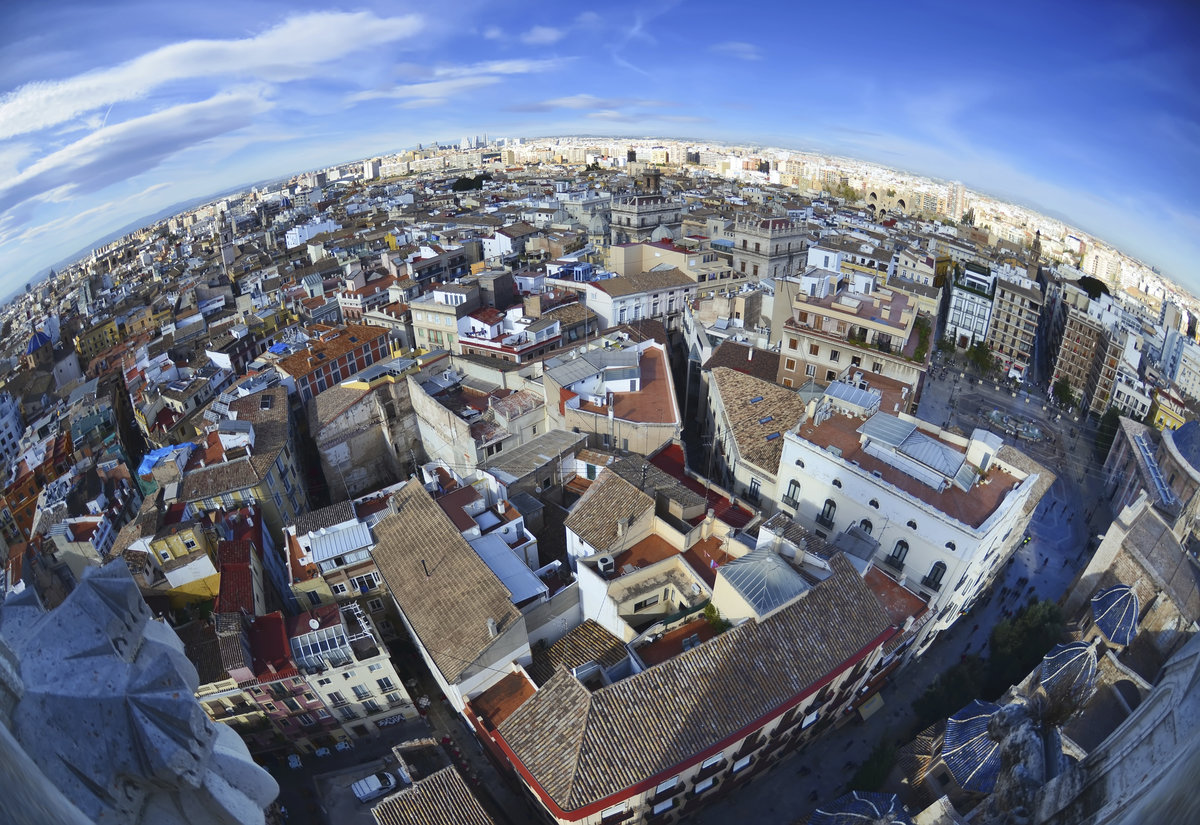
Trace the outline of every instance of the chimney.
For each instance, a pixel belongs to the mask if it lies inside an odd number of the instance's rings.
[[[495,619],[490,617],[487,619],[487,625],[490,638],[495,639],[498,635],[498,627]]]
[[[754,347],[750,347],[748,351],[747,361],[749,362],[753,360],[754,351]]]

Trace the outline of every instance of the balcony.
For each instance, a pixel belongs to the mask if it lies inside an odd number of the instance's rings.
[[[892,555],[890,555],[884,558],[884,563],[898,572],[904,569],[904,560]]]
[[[833,517],[823,514],[819,514],[815,520],[818,525],[831,530],[833,529],[835,523]]]
[[[798,500],[790,496],[784,495],[781,500],[784,505],[790,507],[794,509],[798,509]]]
[[[921,585],[924,587],[936,592],[940,590],[941,584],[940,578],[934,578],[930,576],[926,576],[921,579]]]

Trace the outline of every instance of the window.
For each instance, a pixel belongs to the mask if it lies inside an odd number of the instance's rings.
[[[946,548],[952,551],[956,551],[956,546],[954,542],[951,541],[946,543]]]
[[[840,358],[840,353],[836,350],[831,350],[829,360],[834,363],[838,362]]]
[[[816,344],[810,344],[809,348],[809,352],[810,356],[819,356],[819,346]]]
[[[909,547],[906,541],[900,540],[895,545],[889,560],[893,559],[902,564],[906,558]]]
[[[652,814],[657,815],[669,810],[675,805],[675,801],[672,797],[656,804],[652,808]]]
[[[653,606],[659,602],[659,597],[657,594],[634,604],[634,611],[636,612]]]
[[[386,692],[395,689],[395,685],[390,677],[384,677],[376,680],[381,692]]]
[[[869,503],[870,506],[875,509],[879,509],[880,506],[878,500],[872,499]]]
[[[947,566],[943,562],[939,561],[934,563],[928,575],[922,580],[922,584],[935,590],[941,589],[940,588],[943,577],[947,570]]]
[[[347,585],[344,583],[338,583],[331,585],[331,590],[334,595],[344,595],[347,591]]]
[[[336,707],[346,704],[346,700],[342,694],[338,691],[334,691],[329,694],[329,702]]]
[[[381,709],[377,702],[373,699],[369,699],[364,702],[364,709],[369,713],[378,713]]]
[[[724,761],[724,754],[718,754],[708,758],[701,763],[701,771],[720,764]]]
[[[714,786],[716,780],[715,777],[709,777],[697,783],[693,790],[694,795],[699,795]]]
[[[663,794],[675,788],[678,784],[678,775],[665,781],[656,786],[655,791],[655,796]]]
[[[748,493],[750,500],[757,502],[761,496],[761,481],[757,478],[752,478]]]
[[[339,709],[339,712],[343,719],[348,721],[353,720],[358,718],[358,714],[352,707],[344,706]]]
[[[302,725],[308,726],[312,726],[316,723],[315,719],[310,714],[306,713],[302,713],[297,717],[299,721]]]
[[[733,773],[737,773],[747,767],[748,767],[752,759],[752,755],[748,755],[737,760],[733,763],[731,771]]]
[[[914,519],[907,522],[907,527],[912,530],[917,531],[917,524]]]
[[[378,598],[374,598],[368,601],[368,609],[372,612],[381,612],[384,608],[384,603],[382,599]]]
[[[807,377],[814,378],[816,374],[816,369],[815,365],[806,365],[805,372]]]
[[[796,363],[795,359],[787,358],[785,361],[785,370],[790,371],[795,371],[796,367]]]
[[[840,479],[834,479],[833,482],[833,486],[840,489],[843,485]]]
[[[870,535],[872,534],[873,526],[871,522],[867,519],[863,519],[860,523],[860,527],[866,534]]]
[[[837,380],[836,372],[833,370],[827,370],[826,375],[826,382],[832,382]]]
[[[817,523],[828,528],[832,528],[834,523],[834,516],[836,512],[836,503],[831,499],[827,499],[820,514],[817,518]]]
[[[368,698],[372,695],[370,689],[362,685],[355,685],[353,688],[354,696],[360,701]]]
[[[788,343],[789,349],[795,350],[798,349],[798,339],[789,339]]]
[[[312,605],[318,605],[321,603],[321,599],[320,594],[314,591],[309,591],[308,596]]]

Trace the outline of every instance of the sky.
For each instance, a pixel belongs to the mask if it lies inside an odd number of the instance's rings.
[[[768,2],[500,3],[472,0],[447,4],[384,2],[341,7],[220,0],[197,5],[142,2],[31,3],[19,0],[0,7],[0,292],[7,295],[66,255],[132,222],[177,203],[249,183],[441,140],[456,143],[465,135],[526,136],[575,134],[686,137],[829,152],[948,180],[1058,216],[1156,267],[1195,294],[1200,294],[1200,54],[1193,41],[1200,15],[1192,3],[1038,2]]]

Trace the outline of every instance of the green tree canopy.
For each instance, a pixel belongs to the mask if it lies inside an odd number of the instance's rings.
[[[1116,407],[1110,406],[1106,411],[1100,421],[1097,432],[1095,443],[1096,452],[1101,462],[1107,457],[1119,426],[1120,412]]]
[[[1070,383],[1066,378],[1060,378],[1054,384],[1052,390],[1053,394],[1060,404],[1067,407],[1072,407],[1077,403]]]

